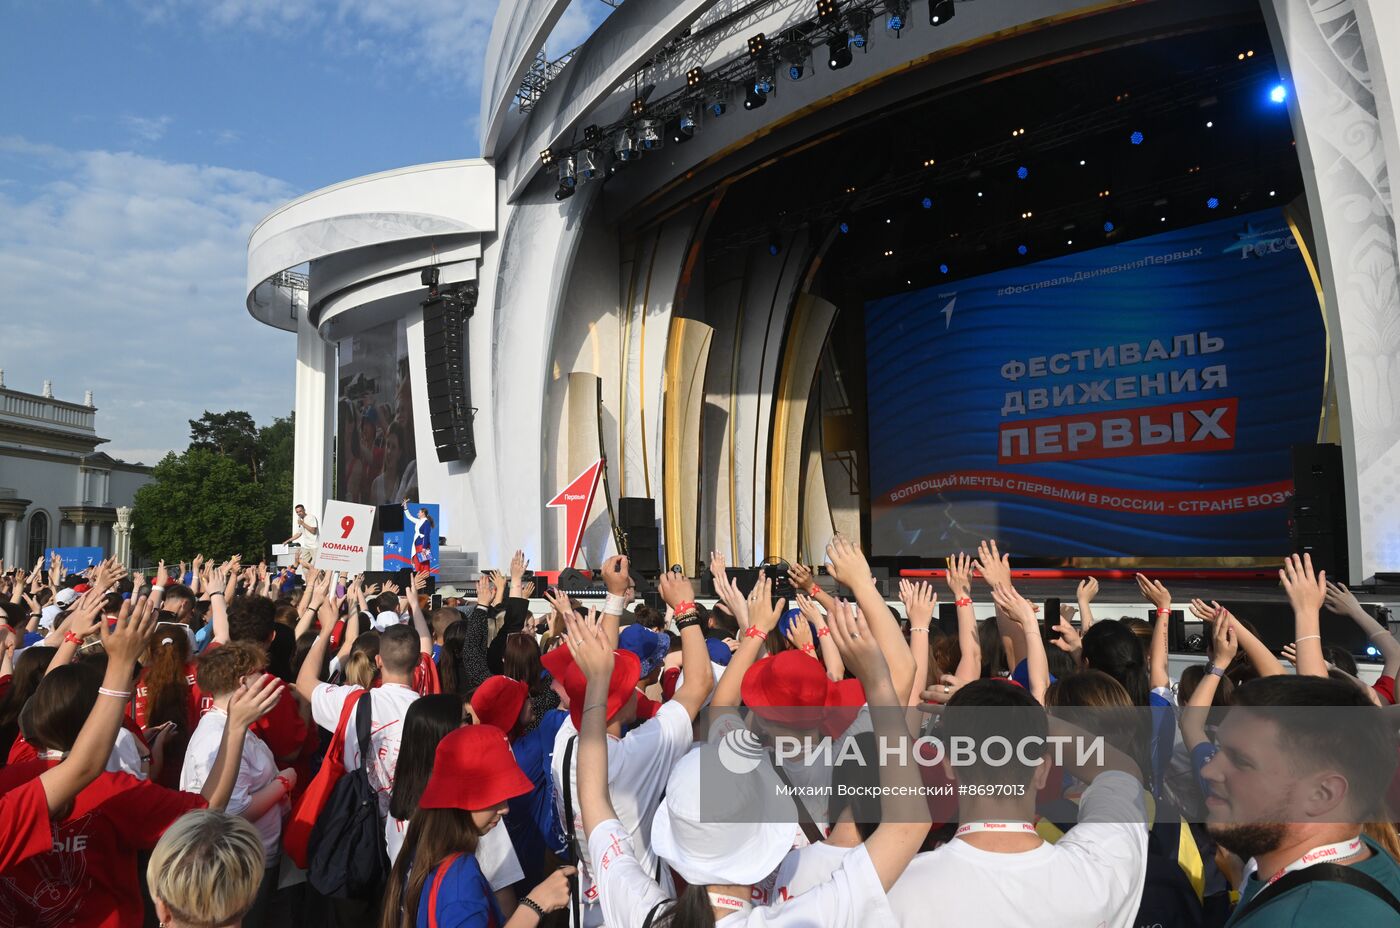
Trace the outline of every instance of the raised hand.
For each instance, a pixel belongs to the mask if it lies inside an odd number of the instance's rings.
[[[813,584],[813,574],[809,568],[799,563],[793,563],[789,569],[789,577],[796,590],[806,593],[810,590]]]
[[[747,599],[747,608],[752,625],[764,632],[770,632],[777,626],[782,615],[786,610],[786,599],[779,599],[777,603],[771,602],[771,581],[761,573]]]
[[[726,606],[735,617],[740,629],[747,629],[751,622],[748,601],[724,571],[712,575],[717,596]],[[719,563],[723,564],[723,557],[719,555],[714,555],[719,559]]]
[[[386,581],[383,585],[384,591],[395,595],[399,595],[402,589],[395,583],[391,581]]]
[[[1216,622],[1213,629],[1213,665],[1223,669],[1229,666],[1238,652],[1239,646],[1235,633],[1234,621],[1227,616],[1225,620]]]
[[[1301,558],[1295,554],[1285,559],[1283,568],[1279,572],[1280,580],[1296,612],[1315,613],[1319,611],[1328,593],[1324,570],[1314,572],[1309,554],[1304,554]]]
[[[411,579],[411,583],[412,591],[415,596],[419,595],[426,586],[429,575],[425,572],[415,572]]]
[[[802,613],[799,604],[799,615],[789,623],[788,631],[785,637],[795,648],[802,650],[809,647],[815,648],[812,635],[811,626],[807,620],[806,615]],[[807,597],[798,594],[799,602]]]
[[[476,588],[477,592],[476,599],[478,605],[484,608],[490,605],[492,593],[491,582],[488,576],[480,574],[476,582]]]
[[[565,642],[579,668],[589,681],[610,679],[615,665],[615,654],[595,610],[590,608],[586,617],[581,617],[571,610],[563,614],[567,631]]]
[[[911,582],[907,580],[900,580],[900,598],[906,609],[912,627],[929,628],[937,605],[937,596],[928,582]]]
[[[574,613],[574,609],[568,596],[555,589],[550,589],[545,591],[545,598],[552,608],[554,613],[562,617],[564,617]]]
[[[146,650],[156,627],[158,617],[149,600],[145,600],[134,608],[129,616],[118,615],[116,622],[109,627],[105,622],[99,623],[102,645],[110,663],[132,666]]]
[[[282,680],[271,674],[264,673],[257,681],[240,685],[231,699],[228,709],[229,724],[246,729],[273,710],[281,699],[285,685]]]
[[[528,565],[528,560],[522,550],[516,550],[512,558],[510,566],[510,575],[511,583],[517,586],[523,582],[523,577]]]
[[[1054,631],[1059,632],[1059,637],[1051,639],[1052,644],[1061,650],[1071,654],[1079,654],[1082,650],[1082,641],[1080,633],[1074,627],[1069,618],[1063,617],[1054,627]]]
[[[847,669],[854,673],[869,693],[882,684],[889,686],[889,670],[884,656],[864,617],[858,610],[854,610],[843,600],[837,599],[833,611],[828,617],[828,626],[831,630],[831,640],[837,648]]]
[[[972,574],[974,563],[973,559],[963,552],[947,558],[946,564],[947,568],[946,580],[951,594],[955,600],[970,598]]]
[[[1224,608],[1214,601],[1209,604],[1198,598],[1193,598],[1190,603],[1189,609],[1196,618],[1207,624],[1214,623],[1221,614],[1228,614]]]
[[[985,581],[994,589],[1000,586],[1008,586],[1011,582],[1011,571],[1009,563],[1009,555],[1001,555],[995,540],[985,540],[979,544],[977,560],[974,565]]]
[[[942,674],[938,683],[929,686],[921,693],[921,699],[925,702],[939,704],[946,704],[967,682],[952,674]]]
[[[1037,625],[1036,611],[1033,605],[1008,584],[999,586],[993,588],[993,599],[997,606],[1007,615],[1019,623],[1028,634],[1034,633]]]
[[[659,591],[663,599],[671,609],[676,609],[681,604],[694,602],[694,591],[690,579],[668,570],[661,573],[658,583]]]
[[[603,579],[608,594],[620,596],[625,595],[628,589],[632,584],[630,576],[630,559],[623,555],[617,555],[604,560],[601,570]]]
[[[1349,615],[1366,614],[1358,600],[1345,584],[1327,581],[1324,602],[1329,611],[1339,614]]]
[[[1170,611],[1172,603],[1171,594],[1163,584],[1159,581],[1151,579],[1142,574],[1137,574],[1135,578],[1140,591],[1146,600],[1153,605],[1158,612],[1165,611]]]
[[[830,540],[826,548],[827,560],[830,566],[829,571],[839,583],[853,590],[859,585],[872,584],[873,582],[867,560],[858,546],[838,534]]]

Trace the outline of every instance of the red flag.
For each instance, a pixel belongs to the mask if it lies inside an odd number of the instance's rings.
[[[583,531],[594,500],[604,461],[599,459],[576,478],[552,500],[546,506],[550,508],[564,508],[566,516],[567,557],[565,567],[572,567],[581,546]]]

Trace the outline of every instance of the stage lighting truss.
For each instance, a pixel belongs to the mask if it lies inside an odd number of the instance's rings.
[[[765,60],[759,62],[755,71],[752,90],[757,94],[765,96],[773,92],[776,84],[775,67],[773,60]]]
[[[614,152],[618,161],[625,163],[636,160],[641,157],[636,131],[630,127],[626,127],[619,132],[615,141]]]
[[[786,66],[786,72],[789,79],[793,81],[801,80],[805,74],[805,65],[807,50],[806,46],[796,42],[791,42],[783,46],[781,54],[782,59]]]
[[[665,140],[662,134],[662,125],[658,119],[648,118],[639,121],[636,128],[636,135],[641,147],[644,151],[653,151],[662,148]]]

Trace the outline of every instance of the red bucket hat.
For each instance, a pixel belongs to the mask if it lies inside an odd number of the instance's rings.
[[[863,686],[855,679],[832,682],[827,676],[822,664],[800,651],[785,651],[756,662],[746,673],[741,684],[742,701],[764,719],[797,729],[821,729],[834,736],[844,731],[855,718],[856,712],[866,701]]]
[[[472,811],[490,809],[507,800],[531,792],[533,784],[520,768],[502,731],[494,726],[482,724],[461,727],[445,736],[436,749],[433,771],[419,801],[419,808],[448,808]]]
[[[575,728],[580,729],[587,682],[586,677],[578,668],[566,646],[561,646],[542,656],[542,664],[551,675],[562,682],[570,702],[570,714]],[[633,652],[618,648],[615,652],[615,664],[610,682],[607,703],[607,721],[611,721],[615,716],[630,700],[640,679],[640,660]]]
[[[502,675],[495,675],[488,678],[479,685],[470,699],[473,714],[478,721],[509,733],[516,725],[529,692],[528,688],[524,683]]]

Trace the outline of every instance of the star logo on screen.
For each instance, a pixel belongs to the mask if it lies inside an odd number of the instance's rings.
[[[945,332],[951,325],[951,321],[957,297],[955,293],[950,300],[945,304],[941,311],[945,318]]]
[[[1228,254],[1237,252],[1242,260],[1280,252],[1291,249],[1296,249],[1297,245],[1289,228],[1285,226],[1271,229],[1259,229],[1252,223],[1246,223],[1245,230],[1236,234],[1236,241],[1222,249],[1222,253]]]

